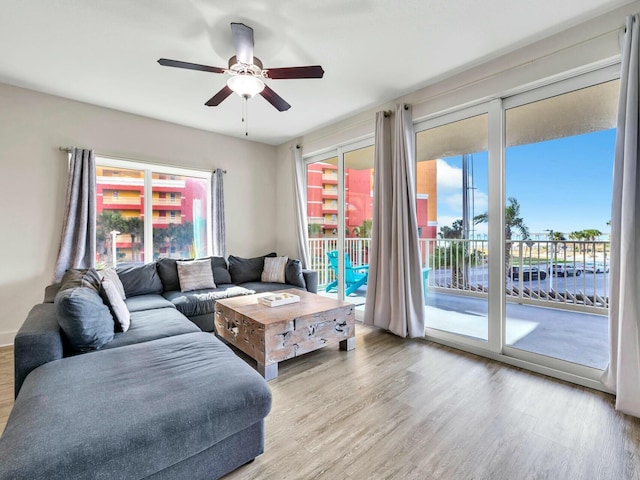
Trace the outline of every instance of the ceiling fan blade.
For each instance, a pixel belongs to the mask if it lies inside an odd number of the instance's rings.
[[[264,88],[260,94],[262,96],[278,110],[280,111],[284,111],[288,110],[291,106],[281,97],[276,93],[269,87],[266,84]]]
[[[209,100],[204,104],[207,106],[217,106],[229,96],[234,92],[226,85]]]
[[[313,78],[322,78],[324,74],[323,68],[318,65],[313,66],[292,67],[280,68],[269,68],[264,70],[266,70],[265,74],[267,78],[276,79],[290,79]]]
[[[250,65],[253,64],[254,40],[253,29],[241,23],[231,23],[231,27],[232,31],[234,44],[236,52],[236,57],[239,62]]]
[[[159,65],[181,68],[210,72],[215,73],[224,73],[225,69],[222,68],[203,65],[191,63],[180,61],[162,58],[158,60]]]

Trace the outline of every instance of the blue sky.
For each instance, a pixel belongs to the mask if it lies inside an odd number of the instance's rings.
[[[507,197],[516,197],[521,205],[521,215],[532,234],[542,233],[547,229],[568,233],[572,231],[587,229],[597,229],[605,233],[610,232],[606,223],[610,218],[612,183],[613,156],[615,141],[615,128],[591,133],[508,148],[506,152],[506,187]],[[450,225],[452,221],[462,216],[461,201],[461,156],[439,159],[438,170],[438,226]],[[473,169],[475,188],[475,215],[486,212],[488,196],[487,152],[473,153]],[[478,226],[479,233],[486,232],[486,227]]]

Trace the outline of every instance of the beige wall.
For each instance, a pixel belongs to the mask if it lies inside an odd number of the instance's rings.
[[[597,18],[464,71],[439,80],[417,91],[363,112],[324,128],[309,133],[297,141],[303,148],[304,155],[313,154],[361,138],[373,135],[376,111],[392,109],[399,102],[410,103],[413,107],[413,119],[418,120],[431,117],[483,101],[505,97],[524,90],[544,79],[553,80],[580,70],[590,65],[613,63],[619,58],[621,37],[626,15],[640,11],[640,2],[634,2]],[[278,169],[281,174],[278,179],[279,226],[277,243],[280,251],[295,251],[295,240],[290,234],[289,219],[293,217],[292,202],[288,199],[293,198],[292,178],[281,173],[290,166],[288,143],[278,148]]]
[[[225,194],[227,229],[227,253],[248,256],[266,253],[276,248],[276,147],[220,135],[0,84],[0,190],[1,194],[0,251],[0,345],[11,343],[14,335],[31,307],[42,299],[44,287],[50,282],[58,247],[66,187],[67,155],[57,150],[59,146],[89,147],[101,154],[144,161],[209,170],[219,167],[228,170],[225,179]]]

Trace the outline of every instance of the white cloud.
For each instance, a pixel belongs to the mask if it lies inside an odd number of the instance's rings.
[[[437,217],[438,227],[438,229],[442,228],[443,226],[447,226],[451,227],[454,221],[458,220],[460,219],[459,215],[458,217],[454,216],[443,215]]]
[[[437,185],[439,190],[445,189],[450,190],[461,190],[462,186],[462,169],[457,167],[452,166],[442,159],[436,159],[437,179]]]
[[[486,212],[488,208],[488,195],[481,191],[475,189],[474,196],[474,206],[476,215],[481,214]]]
[[[449,214],[454,214],[458,212],[461,218],[462,214],[462,193],[455,193],[451,194],[438,195],[438,209],[444,209]],[[488,207],[488,195],[482,191],[475,190],[473,192],[474,196],[472,205],[474,209],[473,215],[478,215],[486,212]]]

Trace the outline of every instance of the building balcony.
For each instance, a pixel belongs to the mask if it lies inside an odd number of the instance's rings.
[[[128,208],[135,209],[141,209],[143,199],[134,197],[119,197],[103,196],[102,204],[105,206],[117,206],[122,209]]]
[[[155,227],[155,225],[162,226],[163,226],[171,224],[177,225],[182,224],[182,218],[183,217],[179,216],[174,218],[168,217],[154,217],[152,222]]]
[[[338,180],[338,176],[336,172],[335,174],[322,174],[322,179],[323,183],[336,184],[337,184]]]
[[[180,207],[182,204],[182,202],[180,198],[173,199],[167,198],[161,199],[163,198],[154,198],[152,202],[153,207],[154,206],[176,206]]]

